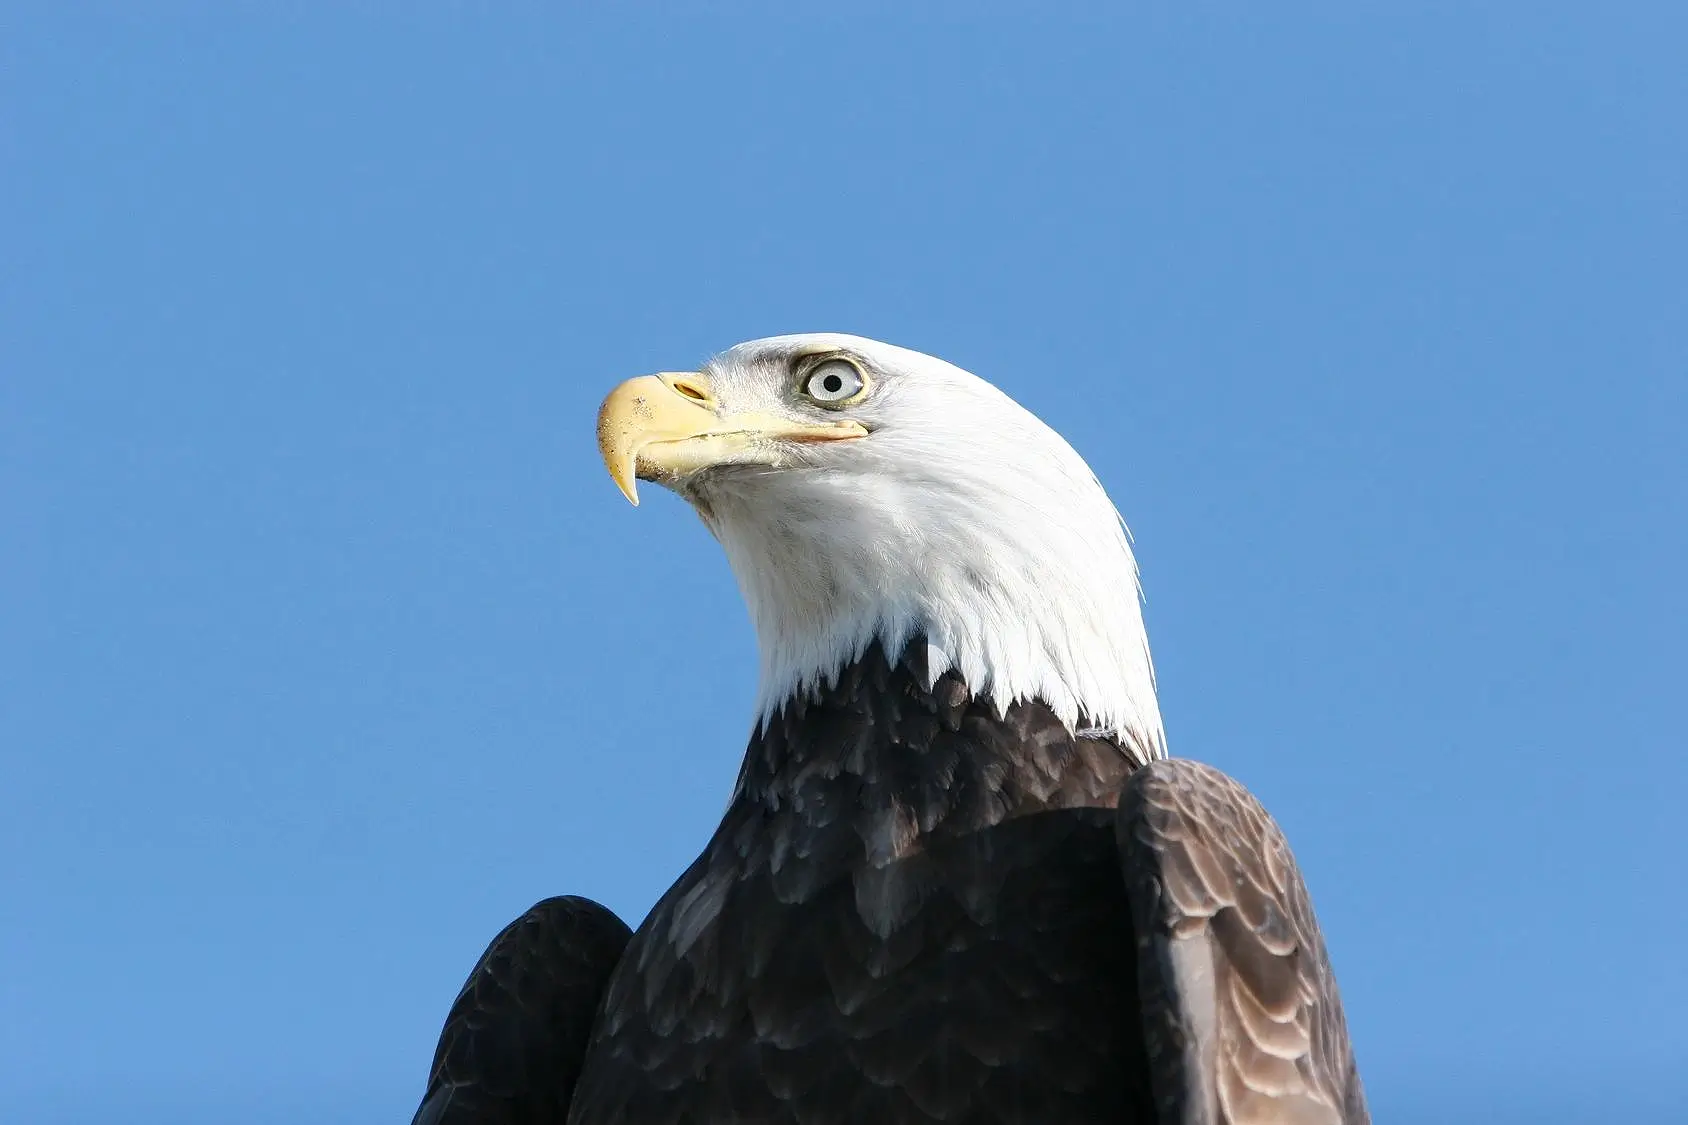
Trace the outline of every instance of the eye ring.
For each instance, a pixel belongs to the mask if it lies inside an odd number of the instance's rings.
[[[860,400],[868,390],[868,380],[857,364],[843,356],[832,355],[818,358],[800,377],[798,390],[815,404],[836,410]]]

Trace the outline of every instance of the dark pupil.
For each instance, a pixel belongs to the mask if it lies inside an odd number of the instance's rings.
[[[823,379],[822,384],[826,391],[830,393],[836,393],[843,387],[842,379],[837,374],[830,374]]]

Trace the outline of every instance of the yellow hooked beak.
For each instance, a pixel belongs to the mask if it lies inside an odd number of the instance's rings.
[[[610,476],[633,505],[638,503],[635,479],[672,481],[711,466],[729,462],[747,462],[776,466],[782,462],[782,444],[853,440],[867,436],[867,428],[856,421],[813,423],[757,412],[722,415],[707,380],[697,373],[664,373],[631,379],[610,392],[600,408],[597,431],[599,447]]]

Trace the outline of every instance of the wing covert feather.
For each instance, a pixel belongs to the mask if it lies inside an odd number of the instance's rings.
[[[1216,769],[1192,760],[1156,760],[1132,775],[1121,799],[1116,827],[1135,930],[1144,1026],[1159,1125],[1368,1125],[1369,1118],[1335,979],[1307,890],[1282,831],[1243,786]]]
[[[502,930],[483,953],[449,1011],[434,1057],[428,1087],[412,1125],[509,1125],[564,1120],[605,986],[632,933],[610,910],[586,898],[563,896],[542,900]]]

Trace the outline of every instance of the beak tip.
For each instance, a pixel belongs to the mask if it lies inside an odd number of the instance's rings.
[[[629,456],[625,458],[606,459],[610,464],[610,476],[619,490],[633,506],[638,507],[637,483],[634,457]]]

